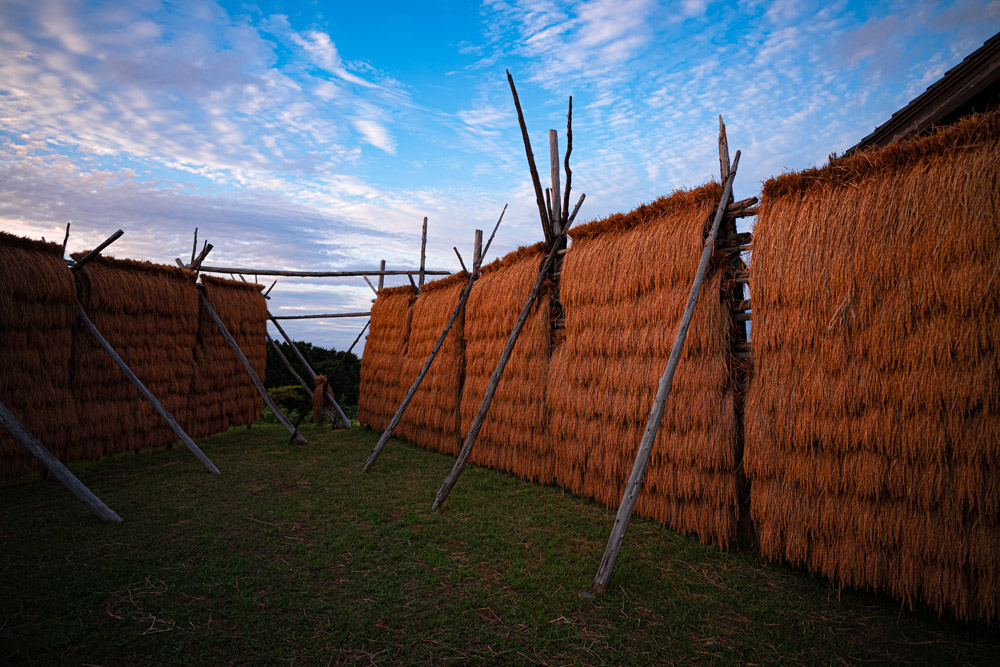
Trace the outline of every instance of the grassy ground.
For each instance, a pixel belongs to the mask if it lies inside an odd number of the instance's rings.
[[[205,439],[202,446],[224,474],[209,476],[184,448],[129,456],[74,468],[84,482],[126,519],[122,525],[102,525],[52,479],[0,486],[0,663],[139,664],[294,663],[313,664],[438,662],[580,664],[700,663],[1000,663],[1000,639],[994,630],[900,609],[899,603],[864,592],[838,592],[830,583],[786,566],[764,563],[751,548],[725,553],[645,520],[633,521],[610,592],[593,600],[581,598],[600,560],[614,513],[593,503],[488,470],[469,467],[441,513],[429,513],[433,495],[454,460],[393,440],[371,473],[359,471],[377,436],[362,430],[334,433],[318,428],[305,430],[314,444],[289,446],[279,426],[259,426]]]

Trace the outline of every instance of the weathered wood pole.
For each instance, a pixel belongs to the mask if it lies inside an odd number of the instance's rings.
[[[269,317],[283,338],[289,345],[299,360],[312,378],[316,378],[317,374],[278,322],[269,313]],[[346,429],[350,429],[351,425],[349,420],[343,412],[339,405],[331,394],[328,391],[325,395],[329,401],[334,407]]]
[[[378,290],[382,290],[384,286],[384,282],[386,262],[383,258],[380,262],[379,278],[378,283]]]
[[[551,244],[553,240],[551,229],[551,222],[548,216],[543,192],[540,182],[523,114],[513,79],[508,69],[507,77],[514,101],[526,154],[537,204],[544,233],[547,244]]]
[[[476,229],[474,239],[474,248],[473,273],[478,276],[479,271],[481,267],[483,259],[483,245],[482,247],[483,234],[482,230]]]
[[[198,290],[199,298],[202,305],[238,358],[257,389],[266,405],[270,408],[277,419],[300,443],[308,444],[308,440],[296,430],[270,396],[257,374],[241,349],[210,304],[201,289]]]
[[[740,156],[738,150],[726,181],[710,233],[704,244],[704,248],[683,316],[679,325],[666,368],[659,382],[658,389],[636,457],[632,471],[625,488],[623,496],[603,558],[594,580],[596,590],[603,593],[608,586],[641,486],[643,476],[665,408],[665,402],[669,393],[706,272],[713,253],[715,240],[729,199]]]
[[[272,316],[273,319],[280,320],[317,319],[347,318],[362,317],[367,317],[371,315],[370,311],[361,311],[359,312],[337,313],[326,313],[303,315]]]
[[[561,231],[563,217],[561,205],[562,199],[560,181],[560,157],[558,143],[558,134],[556,130],[550,128],[549,132],[550,154],[550,166],[552,195],[551,200],[552,216],[551,220],[553,235],[558,235]]]
[[[362,470],[367,471],[373,466],[399,422],[429,369],[467,299],[471,291],[472,286],[477,276],[475,272],[468,276],[466,285],[444,329],[417,376],[409,389],[380,439],[370,454]]]
[[[103,521],[120,523],[123,519],[104,503],[86,486],[74,475],[43,445],[27,430],[6,406],[0,403],[0,424],[10,432],[34,457],[40,461],[51,474]]]
[[[446,499],[463,471],[493,399],[497,387],[522,329],[538,296],[542,285],[559,248],[558,237],[553,242],[548,254],[539,271],[536,281],[520,314],[508,338],[497,365],[488,383],[486,391],[453,469],[443,483],[432,506],[432,511],[436,511]]]
[[[572,96],[569,96],[567,119],[567,147],[564,160],[564,167],[566,175],[565,182],[564,198],[562,207],[564,219],[568,219],[569,211],[571,186],[572,172],[570,168],[570,157],[572,150]],[[563,225],[563,231],[568,229],[568,225]]]
[[[76,262],[70,267],[73,272],[77,271],[96,257],[107,247],[110,245],[124,234],[123,230],[119,229],[103,242]]]
[[[418,286],[423,287],[425,276],[425,261],[426,253],[427,229],[428,217],[423,218],[421,247],[420,262],[420,268]]]
[[[219,474],[219,470],[194,442],[172,416],[127,365],[107,341],[88,317],[81,305],[77,302],[76,306],[80,317],[84,325],[114,362],[129,380],[152,405],[156,411],[168,424],[178,437],[208,470],[213,473]]]

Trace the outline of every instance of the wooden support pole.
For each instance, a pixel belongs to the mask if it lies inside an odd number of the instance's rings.
[[[210,253],[214,246],[211,244],[206,242],[203,247],[201,252],[197,256],[194,261],[188,268],[196,273],[200,271],[203,263],[209,253]],[[240,271],[234,271],[237,273],[243,273]]]
[[[643,476],[665,409],[665,403],[671,388],[675,371],[679,362],[688,330],[692,320],[702,285],[713,253],[714,245],[725,211],[726,204],[731,196],[733,183],[741,153],[737,151],[733,164],[728,170],[724,188],[709,235],[705,242],[701,259],[692,286],[685,310],[679,325],[666,368],[659,382],[658,389],[636,457],[633,468],[625,489],[604,556],[594,580],[596,591],[603,592],[607,589],[641,486]]]
[[[199,298],[202,305],[238,358],[260,394],[265,404],[270,408],[277,419],[300,443],[308,444],[308,440],[299,433],[272,399],[255,371],[243,352],[222,321],[211,306],[200,287],[199,288]]]
[[[461,266],[464,274],[465,272],[468,276],[469,272],[459,252],[455,246],[452,247],[459,261]]]
[[[67,223],[66,228],[64,239],[62,245],[62,255],[65,256],[67,244],[68,244],[68,239],[70,232],[71,223]]]
[[[119,229],[98,246],[84,256],[70,267],[73,272],[77,271],[96,257],[107,247],[110,245],[124,234],[123,230]]]
[[[448,334],[466,302],[475,281],[478,276],[475,271],[468,276],[466,285],[446,325],[420,371],[417,375],[382,435],[366,461],[363,470],[369,471],[378,458],[416,393],[424,377],[428,371]]]
[[[494,238],[498,228],[502,220],[508,205],[506,202],[505,205],[486,244],[486,245],[481,254],[482,257],[485,257]]]
[[[523,114],[513,79],[508,69],[507,76],[516,110],[532,181],[545,238],[547,244],[551,244],[553,239],[551,230],[552,226],[547,214],[543,193],[538,174]]]
[[[381,291],[384,286],[384,282],[386,262],[383,258],[380,262],[380,267],[378,275],[379,276],[378,283],[378,290]]]
[[[564,162],[564,167],[566,174],[564,197],[562,208],[564,220],[568,218],[572,173],[570,167],[570,155],[572,151],[572,96],[569,97],[567,120],[567,147]],[[561,220],[560,224],[563,228],[559,231],[565,231],[565,226]]]
[[[551,207],[552,215],[553,235],[560,234],[563,220],[562,209],[562,204],[560,168],[560,158],[558,142],[558,134],[556,130],[550,128],[549,132],[552,202]]]
[[[563,233],[567,232],[574,221],[585,199],[585,193],[582,193],[572,213],[569,217],[562,231]]]
[[[311,396],[316,387],[310,386],[304,380],[294,369],[287,358],[283,353],[275,340],[265,331],[266,338],[270,343],[282,362],[286,368],[306,391],[308,396]],[[328,410],[327,410],[324,404],[323,410],[326,415],[330,418],[332,422],[336,422],[336,416]]]
[[[547,256],[540,269],[535,283],[521,312],[508,338],[497,365],[490,379],[480,406],[475,416],[458,458],[452,470],[438,491],[431,511],[436,511],[446,499],[462,473],[485,419],[496,390],[521,331],[528,317],[556,255],[559,245],[556,238],[552,244]]]
[[[413,278],[412,274],[407,274],[407,277],[415,293],[419,294],[420,290],[416,284]]]
[[[426,243],[427,241],[427,229],[428,217],[423,218],[421,247],[419,280],[418,285],[420,287],[424,286],[425,272]]]
[[[0,403],[0,424],[32,454],[45,468],[89,509],[103,521],[120,523],[122,518],[97,497],[94,493],[75,476],[43,445],[29,432],[6,406]]]
[[[281,320],[317,319],[345,318],[362,317],[368,317],[371,315],[370,311],[359,311],[361,312],[338,313],[313,314],[305,315],[300,315],[272,316],[272,319]]]
[[[474,282],[479,276],[479,267],[485,256],[485,252],[480,248],[482,241],[482,231],[477,229],[475,233],[475,239],[474,252],[476,260],[473,272],[468,274],[467,283],[445,327],[421,370],[418,374],[383,434],[365,463],[364,471],[368,471],[375,463],[398,424],[419,387],[458,316],[462,311],[470,293]],[[504,214],[502,213],[497,223],[498,227]],[[495,226],[493,233],[497,232]]]
[[[333,369],[326,377],[330,380],[335,375],[343,363],[346,359],[347,355],[351,353],[358,342],[368,328],[372,320],[368,320],[347,350],[342,354],[337,364]]]
[[[315,378],[317,374],[281,326],[270,313],[268,315],[271,321],[275,326],[285,341],[291,348],[300,362],[305,367],[311,378]],[[327,391],[326,397],[334,407],[346,429],[350,429],[351,425],[349,420],[343,412],[339,405],[331,394]]]
[[[378,291],[367,276],[363,276],[364,280],[376,296],[378,295]]]
[[[483,233],[481,229],[476,229],[474,237],[474,250],[473,273],[478,276],[480,271],[483,259],[483,246],[482,248]]]
[[[168,424],[178,437],[205,467],[212,473],[219,474],[219,470],[194,442],[172,416],[134,373],[111,346],[88,317],[81,305],[76,303],[78,313],[84,325],[127,378],[152,405],[156,411]]]
[[[267,297],[276,284],[277,280],[276,278],[263,294],[266,298]]]
[[[323,271],[288,270],[236,267],[200,266],[200,272],[229,274],[233,275],[242,273],[263,276],[301,277],[326,278],[373,276],[388,276],[419,275],[419,269],[391,270]],[[451,274],[451,271],[425,269],[424,275],[446,276]],[[192,268],[178,259],[176,260],[183,268]]]
[[[191,253],[190,264],[193,264],[195,260],[197,252],[197,241],[198,229],[199,228],[195,227],[193,237],[193,244]]]

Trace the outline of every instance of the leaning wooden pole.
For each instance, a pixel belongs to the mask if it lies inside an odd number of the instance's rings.
[[[291,424],[280,409],[274,402],[247,358],[220,318],[214,310],[200,288],[198,294],[202,305],[238,358],[260,394],[263,400],[278,420],[300,443],[308,444],[308,440]]]
[[[424,377],[428,371],[441,347],[467,300],[478,274],[472,272],[468,277],[465,287],[444,329],[421,369],[377,444],[370,454],[362,470],[368,471],[378,458],[416,393]]]
[[[300,362],[304,366],[311,377],[315,378],[317,375],[311,366],[288,335],[272,315],[269,312],[268,316],[286,342],[291,348]],[[334,407],[346,429],[352,428],[350,422],[331,393],[325,392],[326,398]]]
[[[552,229],[552,223],[548,215],[543,192],[540,182],[530,141],[519,99],[513,79],[508,69],[507,77],[515,106],[521,131],[533,187],[546,242],[551,244],[553,240]]]
[[[560,246],[558,242],[561,237],[556,237],[538,273],[536,281],[520,314],[508,338],[497,365],[489,381],[486,391],[453,469],[441,486],[432,507],[433,512],[441,506],[460,477],[486,417],[498,385],[523,327],[538,296],[553,261]]]
[[[705,242],[700,262],[694,279],[685,310],[679,325],[666,368],[659,382],[658,389],[636,457],[632,471],[625,488],[623,496],[603,558],[594,580],[595,589],[603,593],[608,586],[641,486],[643,476],[665,409],[665,402],[672,386],[674,374],[678,364],[704,279],[713,253],[715,242],[730,196],[741,153],[737,151],[723,189],[710,232]]]
[[[0,424],[5,428],[37,459],[43,464],[47,470],[96,515],[103,521],[119,523],[123,519],[102,501],[85,485],[74,475],[43,445],[27,430],[6,406],[0,403]]]
[[[219,474],[219,470],[194,442],[173,417],[134,373],[111,346],[88,317],[81,305],[77,302],[76,306],[80,317],[85,326],[113,361],[139,391],[152,405],[156,411],[168,424],[179,438],[207,469],[212,473]]]

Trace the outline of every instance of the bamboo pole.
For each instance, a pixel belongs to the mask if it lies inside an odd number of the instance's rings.
[[[418,286],[421,287],[424,285],[425,273],[426,244],[427,240],[427,229],[428,217],[423,218],[420,262],[420,266]]]
[[[152,405],[158,414],[164,419],[179,438],[207,469],[212,473],[219,474],[219,470],[194,442],[172,416],[134,373],[111,346],[88,317],[81,305],[76,303],[78,313],[84,325],[127,378]]]
[[[630,477],[626,485],[623,496],[603,558],[594,580],[595,587],[598,592],[604,592],[608,586],[641,486],[642,480],[655,438],[664,414],[666,400],[669,394],[688,330],[691,323],[703,281],[712,256],[716,237],[730,196],[741,153],[737,151],[734,161],[728,170],[724,188],[709,235],[705,242],[703,251],[683,316],[680,322],[666,368],[659,382],[658,389],[636,457]]]
[[[523,114],[513,79],[508,69],[507,76],[519,122],[535,195],[546,242],[552,244],[551,222],[547,214],[544,197],[537,170]]]
[[[552,244],[548,254],[539,271],[536,281],[520,314],[508,338],[497,365],[490,379],[480,406],[475,416],[458,458],[452,470],[438,491],[431,511],[435,511],[441,506],[460,477],[477,438],[493,399],[497,387],[522,329],[538,296],[542,285],[559,248],[558,237]]]
[[[28,431],[6,406],[0,403],[0,424],[10,432],[45,468],[89,509],[103,521],[120,523],[123,519],[102,501],[85,485],[74,475],[40,442]]]
[[[473,273],[469,273],[465,287],[444,329],[435,344],[420,372],[414,380],[386,429],[366,461],[363,470],[368,471],[375,463],[412,400],[453,325],[463,308],[471,292],[472,287],[475,281],[479,276],[479,267],[483,258],[481,246],[482,242],[482,230],[476,229],[475,234]]]
[[[269,317],[279,332],[292,349],[296,356],[309,373],[311,377],[315,378],[317,374],[302,354],[294,343],[273,316],[269,312]],[[333,406],[347,429],[351,428],[350,422],[334,398],[330,393],[326,393],[327,398]]]
[[[238,358],[257,389],[266,405],[270,408],[277,419],[300,443],[308,444],[308,440],[297,431],[270,396],[256,372],[237,343],[204,295],[203,291],[199,288],[198,294],[202,305]]]

